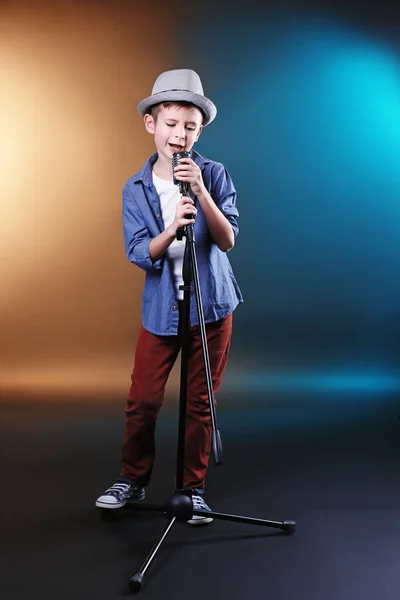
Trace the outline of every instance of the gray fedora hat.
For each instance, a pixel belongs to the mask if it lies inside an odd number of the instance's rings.
[[[217,113],[217,109],[213,102],[204,96],[202,84],[199,75],[194,71],[190,69],[178,69],[164,72],[159,75],[154,84],[152,91],[152,95],[141,101],[138,105],[137,109],[142,116],[146,114],[151,106],[163,102],[173,102],[186,101],[191,103],[201,109],[205,116],[204,125],[211,123],[214,119]]]

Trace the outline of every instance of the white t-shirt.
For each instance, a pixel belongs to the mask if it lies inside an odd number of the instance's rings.
[[[180,200],[179,186],[175,185],[172,180],[168,181],[160,178],[152,171],[153,182],[160,199],[161,213],[165,228],[172,224],[176,213],[176,207]],[[179,290],[179,286],[183,284],[182,272],[183,264],[183,259],[185,247],[185,238],[179,241],[175,238],[166,251],[167,260],[171,263],[173,276],[174,289],[178,300],[183,300],[183,290]]]

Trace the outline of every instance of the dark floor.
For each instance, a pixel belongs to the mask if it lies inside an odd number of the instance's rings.
[[[294,519],[298,530],[292,537],[273,529],[219,521],[197,529],[177,523],[148,573],[141,596],[153,599],[174,598],[248,600],[398,600],[400,585],[400,422],[400,399],[386,396],[363,399],[337,397],[308,399],[286,396],[269,402],[253,396],[251,403],[232,403],[232,409],[222,397],[217,415],[224,444],[224,466],[210,468],[207,498],[214,510],[278,520]],[[166,523],[162,515],[123,510],[116,521],[103,520],[94,505],[95,499],[110,483],[119,468],[118,457],[124,407],[103,405],[95,414],[93,403],[78,405],[58,403],[50,407],[16,403],[3,405],[2,438],[4,464],[2,482],[2,540],[3,552],[0,592],[1,600],[44,599],[111,600],[131,595],[127,585]],[[173,488],[176,435],[176,409],[170,408],[161,413],[158,431],[158,461],[148,493],[149,502],[164,502]]]

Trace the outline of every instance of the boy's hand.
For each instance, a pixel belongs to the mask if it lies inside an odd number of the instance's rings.
[[[177,229],[185,226],[189,224],[194,224],[195,220],[195,217],[197,213],[197,209],[195,208],[193,200],[189,197],[183,196],[177,205],[175,217],[173,222],[170,227],[172,233],[175,234]],[[191,216],[191,218],[186,218],[187,214]]]
[[[181,158],[178,165],[174,169],[174,177],[178,180],[184,182],[189,183],[193,192],[198,197],[205,189],[204,183],[202,177],[201,171],[198,165],[190,158]]]

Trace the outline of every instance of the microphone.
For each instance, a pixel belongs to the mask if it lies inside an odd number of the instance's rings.
[[[189,196],[190,185],[188,182],[184,182],[180,181],[175,178],[174,172],[176,168],[180,163],[180,159],[185,158],[189,158],[190,156],[189,152],[185,151],[175,152],[174,151],[172,159],[172,166],[173,182],[175,185],[179,185],[179,192],[181,196]],[[177,231],[177,239],[182,240],[184,228],[180,226]],[[194,215],[188,214],[184,216],[190,220]]]
[[[190,183],[180,181],[175,178],[174,172],[176,168],[180,163],[180,159],[185,158],[189,158],[190,156],[189,152],[185,151],[179,152],[173,152],[172,163],[173,182],[175,185],[179,185],[179,191],[182,196],[188,196],[190,187]]]

